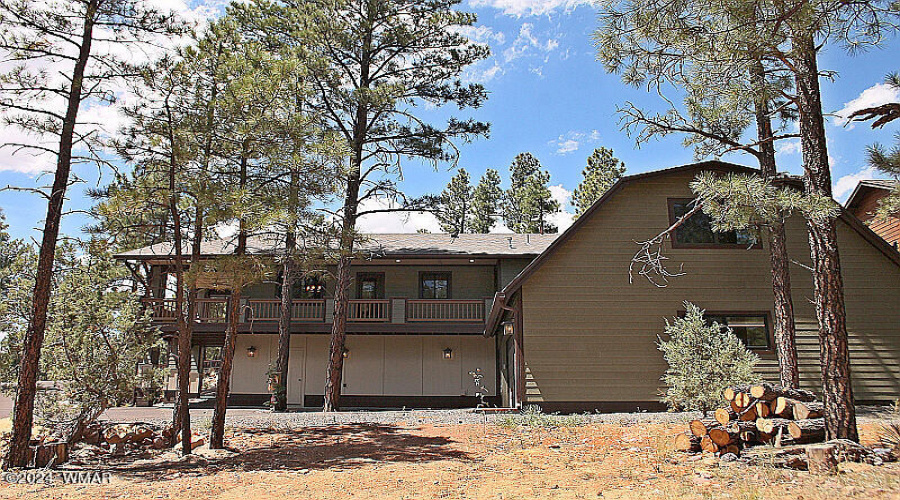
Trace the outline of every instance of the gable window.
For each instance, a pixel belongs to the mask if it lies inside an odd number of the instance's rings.
[[[447,272],[424,272],[420,274],[420,290],[419,295],[421,299],[447,299],[451,298],[451,273]]]
[[[752,349],[767,350],[771,348],[768,315],[767,313],[706,313],[705,317],[709,323],[716,322],[720,325],[729,327],[733,332],[748,348]]]
[[[711,218],[700,210],[689,218],[674,231],[673,248],[737,248],[760,247],[752,235],[746,231],[735,231],[713,232]],[[689,199],[669,199],[669,213],[670,225],[689,212],[694,207],[693,200]]]
[[[384,273],[357,273],[357,297],[360,299],[384,299]]]

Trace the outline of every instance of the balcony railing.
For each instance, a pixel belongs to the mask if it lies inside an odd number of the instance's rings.
[[[407,300],[407,310],[406,321],[413,322],[454,321],[466,322],[475,321],[483,321],[485,304],[484,300],[465,300],[420,299],[416,300]]]
[[[291,307],[291,316],[292,322],[323,322],[325,317],[325,299],[311,299],[309,300],[293,300]],[[281,301],[277,299],[250,299],[248,302],[249,307],[248,320],[261,321],[278,321],[280,318],[280,313]]]
[[[431,322],[476,323],[484,321],[486,313],[490,308],[490,300],[464,299],[412,299],[395,298],[391,299],[351,299],[348,304],[348,322],[388,323],[417,323]],[[292,322],[323,323],[332,323],[334,312],[334,301],[329,299],[292,300]],[[242,321],[277,322],[280,316],[280,299],[243,299],[242,304]],[[196,299],[196,321],[203,323],[223,323],[227,321],[227,299]],[[175,299],[145,299],[144,303],[152,312],[153,320],[160,322],[175,322]]]
[[[348,304],[348,320],[362,322],[385,322],[390,320],[390,301],[377,299],[358,299],[356,300],[350,300]]]

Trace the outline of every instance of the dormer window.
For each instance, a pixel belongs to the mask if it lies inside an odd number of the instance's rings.
[[[672,248],[738,248],[759,247],[759,245],[750,233],[746,231],[733,231],[717,232],[713,231],[710,217],[700,210],[689,218],[675,230],[672,240]],[[669,199],[669,215],[670,225],[689,212],[694,206],[694,199],[687,198],[685,199]]]

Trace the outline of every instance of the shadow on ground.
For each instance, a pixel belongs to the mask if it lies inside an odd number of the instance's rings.
[[[382,424],[345,424],[290,431],[275,431],[268,429],[245,429],[237,431],[227,442],[231,450],[238,453],[231,456],[201,460],[145,461],[129,464],[122,463],[107,469],[121,475],[132,475],[147,479],[161,478],[174,472],[189,473],[240,471],[313,470],[335,469],[346,470],[377,463],[413,462],[417,463],[453,459],[469,460],[468,454],[454,447],[455,442],[445,437],[410,434],[411,429]]]

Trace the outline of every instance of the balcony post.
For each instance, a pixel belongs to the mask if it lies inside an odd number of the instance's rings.
[[[397,324],[401,324],[406,322],[406,298],[392,298],[391,301],[391,318],[390,316],[391,323]]]
[[[330,298],[325,299],[325,315],[324,319],[325,323],[330,324],[334,322],[335,310],[335,300]]]
[[[484,298],[484,308],[481,319],[486,322],[488,316],[489,316],[493,306],[493,298],[491,297],[489,298]]]

